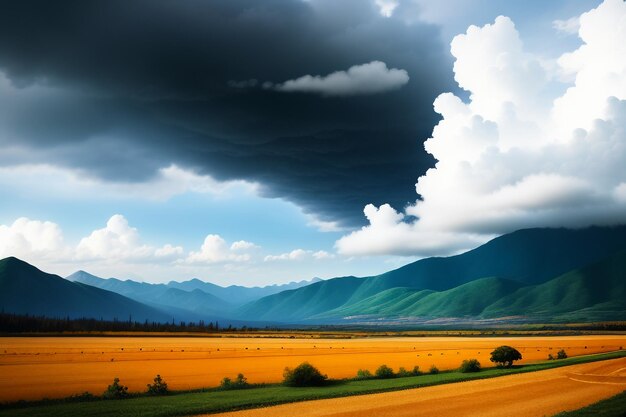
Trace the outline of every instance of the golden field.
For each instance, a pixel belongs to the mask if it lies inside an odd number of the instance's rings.
[[[551,416],[560,412],[578,409],[620,393],[626,388],[626,358],[575,365],[534,372],[466,382],[381,393],[294,403],[211,415],[215,417],[289,417],[296,416],[319,417],[343,417],[378,416],[411,417],[417,414],[432,417],[460,416],[469,417],[502,416],[512,417]]]
[[[545,360],[550,352],[555,356],[558,350],[565,349],[569,356],[612,351],[626,345],[626,335],[591,336],[518,337],[377,337],[342,339],[253,338],[145,337],[5,337],[0,339],[0,401],[33,400],[44,398],[59,398],[88,391],[95,394],[102,393],[115,376],[132,391],[144,391],[156,374],[161,374],[172,390],[184,390],[218,385],[224,376],[233,377],[241,371],[252,383],[281,381],[284,367],[293,367],[304,361],[308,361],[332,378],[354,377],[359,368],[374,371],[380,364],[387,364],[396,370],[401,366],[411,370],[416,364],[424,371],[434,364],[441,370],[457,368],[463,359],[476,358],[485,366],[491,366],[490,353],[495,347],[506,344],[517,348],[523,355],[523,363]]]

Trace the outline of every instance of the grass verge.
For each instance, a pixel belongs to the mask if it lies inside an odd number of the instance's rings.
[[[626,416],[626,391],[623,392],[615,396],[580,409],[572,411],[559,413],[553,417],[556,417],[620,417]]]
[[[83,416],[106,417],[110,416],[157,417],[185,416],[267,406],[300,401],[383,392],[495,377],[542,370],[583,363],[626,357],[626,350],[608,353],[573,357],[564,360],[550,361],[512,367],[507,369],[487,368],[480,372],[471,374],[454,371],[400,378],[360,380],[336,380],[323,387],[297,388],[278,385],[266,385],[243,390],[228,390],[210,389],[192,392],[176,392],[171,395],[159,397],[139,396],[122,400],[106,400],[98,399],[89,401],[65,400],[51,400],[45,402],[20,403],[0,406],[0,416],[25,417],[62,416],[66,417]]]

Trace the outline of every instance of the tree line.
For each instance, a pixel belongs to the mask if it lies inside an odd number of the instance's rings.
[[[109,332],[212,332],[242,330],[249,330],[245,326],[239,329],[230,325],[224,328],[220,327],[219,322],[206,322],[202,320],[196,322],[174,321],[168,323],[150,322],[146,320],[142,322],[134,321],[130,318],[126,320],[109,320],[89,318],[52,318],[43,316],[23,315],[1,312],[0,317],[0,333],[19,333],[40,332],[44,333],[67,332],[88,332],[92,331]]]

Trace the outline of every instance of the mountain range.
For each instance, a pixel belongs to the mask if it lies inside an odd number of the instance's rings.
[[[0,306],[4,311],[61,317],[88,317],[167,321],[219,320],[223,323],[277,322],[288,323],[353,323],[415,319],[423,321],[434,319],[483,319],[522,318],[527,321],[550,322],[626,320],[626,226],[579,229],[528,229],[501,236],[475,249],[456,256],[422,259],[381,275],[359,278],[353,276],[252,288],[237,286],[221,287],[198,279],[164,284],[152,284],[112,278],[104,279],[80,270],[65,279],[44,272],[16,258],[0,260]]]
[[[71,282],[57,275],[48,274],[25,262],[13,257],[0,260],[0,306],[3,312],[21,314],[25,314],[58,318],[80,318],[85,317],[108,320],[125,320],[167,322],[172,318],[164,312],[128,298],[114,292],[104,290],[88,285]]]
[[[66,277],[68,280],[115,292],[119,294],[162,310],[180,314],[176,309],[186,310],[185,320],[198,320],[196,316],[211,317],[225,317],[244,304],[285,290],[298,288],[319,281],[319,277],[309,281],[293,282],[281,285],[273,285],[262,287],[247,287],[234,285],[225,287],[202,281],[196,278],[181,282],[171,281],[166,284],[155,284],[112,278],[104,279],[83,271],[78,271]]]
[[[252,302],[238,310],[239,317],[254,317],[265,320],[316,321],[322,318],[340,320],[346,317],[371,314],[387,317],[405,315],[438,317],[479,316],[486,314],[479,307],[489,301],[494,302],[514,291],[518,296],[536,286],[599,261],[626,249],[626,226],[613,227],[593,227],[585,229],[525,229],[501,236],[475,249],[459,255],[442,258],[437,257],[420,260],[381,275],[363,278],[347,277],[326,280],[296,290],[286,291]],[[581,298],[579,305],[570,304],[571,309],[592,307]],[[568,280],[558,280],[556,285],[564,285]],[[500,313],[506,317],[511,313],[500,309]],[[622,269],[621,277],[626,279],[626,269]],[[442,308],[446,303],[451,307]]]

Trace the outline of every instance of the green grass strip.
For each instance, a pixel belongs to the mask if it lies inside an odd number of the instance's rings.
[[[556,417],[620,417],[626,416],[626,391],[623,392],[615,396],[580,409],[572,411],[559,413],[553,417]]]
[[[99,400],[80,402],[68,400],[52,400],[47,403],[37,402],[21,404],[5,405],[0,408],[0,416],[23,417],[57,416],[72,417],[87,416],[100,417],[113,416],[118,417],[131,416],[135,417],[154,416],[158,417],[185,416],[267,406],[300,401],[384,392],[502,376],[544,370],[564,366],[625,357],[626,351],[617,351],[603,354],[580,356],[554,361],[549,361],[513,367],[508,369],[488,368],[476,373],[444,372],[434,375],[426,374],[418,376],[387,379],[355,380],[332,381],[328,386],[320,387],[295,388],[274,384],[242,390],[225,391],[214,389],[192,392],[177,392],[167,396],[159,397],[138,396],[134,398],[119,400]]]

